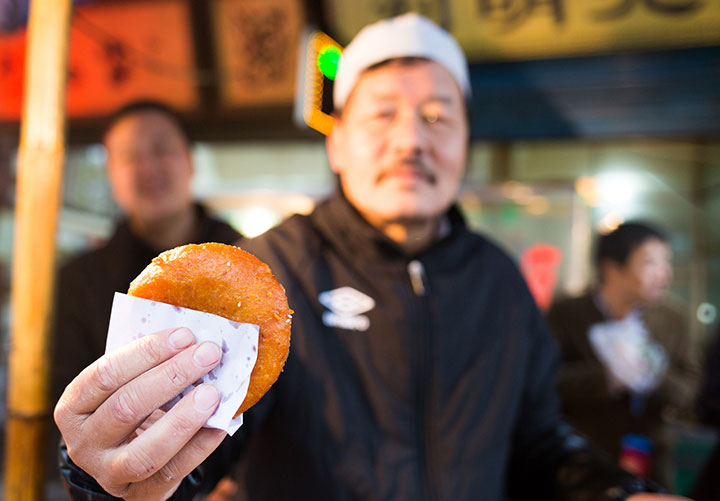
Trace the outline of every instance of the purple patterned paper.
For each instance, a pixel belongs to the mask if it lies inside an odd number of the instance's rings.
[[[259,326],[252,324],[233,322],[216,315],[139,298],[116,292],[109,325],[106,352],[109,352],[129,342],[149,334],[168,328],[187,327],[194,333],[197,342],[212,341],[219,345],[223,352],[223,357],[219,365],[202,378],[202,382],[213,384],[220,392],[221,402],[215,413],[208,420],[205,426],[226,430],[231,436],[242,424],[242,414],[233,420],[234,414],[244,400],[247,393],[250,375],[257,358],[257,350]],[[181,394],[163,407],[166,411],[195,386],[191,385]]]

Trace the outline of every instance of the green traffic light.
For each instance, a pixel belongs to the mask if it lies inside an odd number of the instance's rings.
[[[339,62],[341,55],[341,50],[336,46],[328,44],[323,47],[318,53],[317,64],[321,73],[331,80],[335,79]]]

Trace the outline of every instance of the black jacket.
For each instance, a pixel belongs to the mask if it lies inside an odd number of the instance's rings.
[[[621,499],[624,492],[634,492],[644,487],[594,452],[560,420],[554,390],[557,351],[550,334],[513,262],[484,237],[469,232],[455,208],[449,214],[451,233],[421,255],[408,256],[383,235],[366,223],[341,195],[336,195],[308,216],[296,216],[242,247],[267,262],[280,282],[285,286],[291,307],[295,310],[290,354],[284,370],[274,387],[245,417],[246,424],[205,462],[183,488],[194,482],[208,488],[239,458],[236,476],[245,497],[254,500],[437,500],[572,499]],[[187,490],[173,499],[187,499]]]

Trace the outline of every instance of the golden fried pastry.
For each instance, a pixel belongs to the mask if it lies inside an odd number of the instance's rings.
[[[252,371],[247,396],[237,411],[236,416],[253,406],[269,389],[278,377],[284,365],[289,351],[292,310],[288,306],[284,289],[277,281],[268,266],[254,256],[234,246],[217,243],[184,245],[164,252],[154,259],[131,283],[128,291],[129,295],[215,314],[234,321],[259,325],[259,343],[257,361]]]

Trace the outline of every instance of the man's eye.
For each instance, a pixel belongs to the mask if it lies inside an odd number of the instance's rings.
[[[375,117],[379,119],[389,119],[393,117],[394,116],[394,112],[390,110],[382,110],[375,113]]]
[[[440,112],[423,112],[422,117],[423,121],[428,124],[435,124],[444,120]]]

